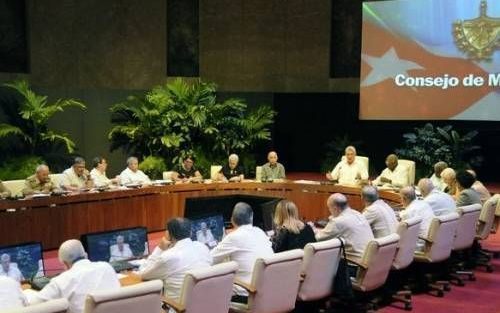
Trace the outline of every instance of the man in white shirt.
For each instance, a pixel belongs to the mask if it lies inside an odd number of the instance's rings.
[[[127,160],[127,168],[121,172],[120,176],[120,180],[123,185],[131,184],[135,184],[150,185],[151,181],[149,177],[142,171],[138,167],[138,159],[135,157],[129,157]]]
[[[456,205],[455,201],[452,196],[437,189],[429,178],[422,178],[418,183],[418,187],[420,191],[424,201],[428,203],[433,211],[435,216],[445,215],[451,213],[456,212]]]
[[[69,313],[82,313],[84,308],[86,294],[97,291],[114,291],[120,289],[120,283],[114,270],[107,262],[92,262],[87,259],[87,255],[80,241],[72,239],[63,243],[59,248],[58,255],[60,262],[64,264],[66,271],[55,277],[40,291],[26,290],[25,293],[30,304],[34,304],[60,298],[66,298],[69,303]]]
[[[211,231],[207,226],[206,222],[201,222],[200,224],[200,228],[196,233],[196,240],[206,245],[210,248],[214,247],[217,243]]]
[[[185,275],[188,271],[200,268],[209,267],[212,263],[212,258],[209,253],[208,249],[204,244],[191,240],[191,222],[184,218],[173,218],[167,222],[165,236],[140,268],[138,273],[143,280],[150,280],[159,279],[163,280],[164,286],[164,295],[169,298],[179,299]]]
[[[4,276],[9,277],[14,280],[18,282],[20,282],[25,279],[24,278],[18,267],[13,265],[11,262],[11,258],[9,254],[3,253],[0,257],[1,266],[0,269],[0,276]]]
[[[401,189],[400,194],[402,201],[404,209],[399,214],[400,219],[404,221],[414,217],[419,217],[421,220],[419,236],[422,237],[427,237],[429,228],[432,220],[435,216],[429,204],[423,200],[416,199],[416,195],[415,191],[413,187],[408,186]],[[420,238],[417,244],[419,249],[423,248],[425,242]]]
[[[396,232],[398,223],[394,210],[385,202],[379,198],[377,189],[372,186],[365,186],[362,190],[362,199],[365,203],[365,207],[363,211],[364,216],[370,225],[374,236],[376,238],[384,237]]]
[[[116,244],[110,246],[110,257],[109,262],[125,260],[129,259],[133,257],[133,254],[130,248],[129,244],[128,244],[124,242],[124,236],[120,235],[119,234],[116,238]]]
[[[447,186],[442,177],[441,176],[442,171],[447,168],[448,168],[448,164],[447,163],[443,161],[438,161],[434,166],[434,172],[432,176],[430,178],[433,184],[438,190],[443,191],[444,191]]]
[[[25,306],[27,305],[27,300],[21,289],[20,283],[8,277],[4,276],[0,276],[0,311],[8,309],[12,309]]]
[[[368,242],[374,239],[372,231],[368,222],[364,216],[357,211],[350,208],[348,204],[347,199],[343,194],[335,193],[328,198],[327,203],[328,208],[331,214],[328,224],[322,229],[314,229],[317,240],[326,240],[335,237],[342,237],[345,241],[346,253],[357,258],[361,258],[368,243]]]
[[[397,188],[401,188],[409,185],[408,178],[408,169],[406,166],[398,164],[398,158],[396,154],[391,154],[387,156],[386,161],[385,161],[387,168],[383,170],[381,174],[373,181],[373,185],[377,185],[387,187]]]
[[[107,165],[108,165],[107,161],[105,158],[98,156],[93,159],[93,168],[90,173],[90,175],[96,187],[105,187],[109,186],[113,184],[119,184],[119,175],[112,179],[109,179],[106,174]]]
[[[335,167],[331,173],[326,174],[327,179],[338,182],[339,184],[352,185],[356,185],[364,183],[368,180],[368,175],[367,168],[360,162],[356,160],[356,149],[352,146],[348,146],[345,150],[345,160],[341,160]]]
[[[233,226],[233,230],[210,252],[214,259],[214,263],[221,263],[228,260],[238,262],[238,270],[236,274],[236,278],[246,283],[250,283],[255,262],[259,258],[271,256],[274,253],[272,249],[272,243],[262,229],[253,226],[253,211],[249,204],[243,202],[239,202],[234,206],[232,214],[231,222]],[[248,292],[240,287],[234,285],[233,292],[238,296],[244,297],[248,296]]]
[[[85,188],[89,188],[93,187],[93,183],[89,173],[85,167],[86,163],[84,159],[80,157],[76,157],[72,166],[64,171],[60,183],[60,187],[66,190],[74,192],[78,191]]]

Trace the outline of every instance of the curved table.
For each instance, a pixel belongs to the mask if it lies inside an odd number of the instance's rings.
[[[316,220],[328,216],[326,201],[330,194],[338,192],[345,194],[351,207],[360,210],[362,206],[359,187],[353,187],[337,185],[325,185],[317,183],[299,183],[291,181],[276,183],[265,183],[247,181],[239,183],[180,184],[161,186],[153,186],[136,189],[93,192],[64,196],[55,196],[32,199],[0,201],[0,245],[8,245],[31,241],[41,241],[44,249],[57,248],[65,239],[78,238],[85,233],[140,226],[146,226],[150,232],[164,230],[166,220],[176,216],[184,216],[186,198],[225,196],[230,195],[248,195],[286,198],[295,202],[298,206],[302,217],[306,220]],[[391,191],[380,191],[380,197],[396,208],[400,205],[400,199],[398,194]]]

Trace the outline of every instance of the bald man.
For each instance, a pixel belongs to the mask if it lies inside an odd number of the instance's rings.
[[[286,178],[284,166],[280,163],[278,163],[278,156],[276,152],[274,151],[270,151],[267,156],[268,162],[262,166],[262,181],[277,180],[281,180]]]
[[[391,154],[386,157],[385,165],[386,163],[387,168],[383,170],[381,174],[373,181],[373,185],[396,188],[400,188],[405,187],[409,185],[408,176],[408,169],[406,166],[398,164],[398,158],[396,154]]]
[[[36,171],[34,175],[30,176],[25,180],[24,187],[22,191],[24,196],[31,195],[37,193],[49,194],[56,189],[56,185],[51,179],[49,175],[49,166],[42,164],[37,166]]]
[[[427,237],[429,228],[432,220],[435,216],[429,204],[423,200],[416,199],[416,195],[414,187],[405,187],[400,190],[400,194],[403,206],[405,209],[400,212],[399,215],[400,219],[403,221],[416,217],[420,218],[421,220],[419,235],[421,237]],[[418,250],[422,249],[424,245],[423,239],[419,239],[418,244]]]
[[[428,178],[421,178],[418,183],[418,187],[420,191],[424,201],[428,203],[436,216],[444,215],[456,212],[456,206],[455,201],[452,196],[440,190],[433,185],[432,181]]]
[[[474,180],[474,182],[471,188],[473,189],[480,194],[481,200],[482,203],[486,202],[491,196],[491,194],[481,181],[478,180],[476,172],[470,169],[466,171],[468,172],[473,176]]]

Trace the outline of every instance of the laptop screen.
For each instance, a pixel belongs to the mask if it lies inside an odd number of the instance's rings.
[[[217,245],[217,243],[221,241],[224,234],[224,223],[222,215],[214,215],[201,218],[197,218],[192,220],[191,239],[205,244],[211,249]]]
[[[148,246],[147,231],[146,227],[135,227],[137,228],[132,228],[116,230],[104,232],[85,234],[81,236],[81,240],[88,254],[88,258],[92,261],[102,261],[111,262],[127,260],[137,258],[141,258],[149,254]]]
[[[41,243],[37,242],[31,242],[10,246],[0,247],[0,275],[8,276],[18,281],[26,280],[30,280],[35,277],[40,277],[45,275],[44,265],[42,252],[43,252]]]

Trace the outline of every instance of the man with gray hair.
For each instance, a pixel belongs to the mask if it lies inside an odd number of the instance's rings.
[[[272,243],[262,229],[253,226],[253,211],[249,204],[242,202],[238,202],[234,207],[232,214],[231,222],[234,230],[222,239],[223,240],[210,252],[214,259],[214,263],[220,263],[227,260],[236,261],[239,267],[235,277],[246,283],[250,283],[255,262],[257,258],[267,257],[273,254]],[[236,295],[244,297],[248,296],[248,292],[241,287],[235,286],[233,291]]]
[[[439,190],[444,191],[444,190],[447,186],[442,177],[441,176],[442,171],[448,167],[447,163],[443,161],[438,161],[434,166],[434,172],[430,179],[435,187]]]
[[[474,179],[474,182],[471,188],[473,189],[480,194],[480,198],[482,203],[486,202],[491,196],[491,194],[481,181],[477,180],[477,175],[475,171],[471,169],[470,169],[466,171],[471,174]]]
[[[125,243],[125,239],[123,235],[118,235],[116,238],[116,244],[111,245],[110,248],[110,257],[109,262],[111,262],[125,260],[133,258],[134,256],[128,243]]]
[[[51,179],[49,175],[49,168],[46,164],[41,164],[37,166],[35,174],[30,176],[25,180],[24,187],[22,191],[24,196],[31,195],[36,193],[49,194],[56,189],[56,185]]]
[[[222,167],[222,168],[219,172],[218,176],[218,180],[234,182],[239,182],[243,180],[244,178],[244,170],[243,166],[239,163],[239,159],[238,155],[234,154],[231,154],[228,158],[228,163]]]
[[[120,289],[120,283],[114,269],[107,262],[92,262],[87,259],[87,255],[80,241],[75,239],[71,239],[63,243],[59,248],[58,255],[60,262],[64,264],[66,271],[51,279],[50,283],[45,286],[41,291],[37,292],[30,290],[25,291],[29,304],[34,304],[60,298],[66,298],[69,303],[69,313],[82,313],[84,308],[85,301],[87,294],[98,291],[114,291]]]
[[[415,189],[409,186],[400,190],[400,194],[402,201],[404,210],[400,211],[399,216],[402,221],[404,221],[418,216],[421,220],[419,236],[422,237],[427,237],[429,228],[432,220],[435,216],[429,204],[423,200],[417,199],[416,196]],[[423,240],[419,238],[418,247],[422,248],[424,244]]]
[[[86,164],[85,160],[81,157],[75,157],[73,164],[71,167],[63,171],[63,175],[61,179],[60,186],[62,188],[69,191],[76,192],[84,189],[93,187],[93,182],[90,176],[89,171],[85,168]]]
[[[9,254],[3,253],[0,257],[0,261],[1,265],[0,270],[0,276],[4,276],[9,277],[14,280],[18,282],[20,282],[25,279],[24,278],[21,272],[18,268],[18,267],[12,264],[11,262],[11,258]]]
[[[361,197],[364,202],[365,206],[363,213],[371,227],[374,237],[378,238],[386,236],[396,232],[398,223],[394,210],[385,202],[379,198],[377,189],[373,186],[366,186],[362,188]]]
[[[348,146],[345,150],[345,159],[340,161],[331,172],[326,174],[326,178],[332,181],[347,185],[357,185],[365,183],[368,179],[368,170],[365,165],[360,162],[356,160],[356,149],[352,146]]]
[[[451,213],[456,212],[456,206],[455,201],[452,196],[446,193],[435,188],[430,178],[421,178],[418,183],[418,187],[420,191],[424,201],[428,203],[433,211],[435,216],[445,215]]]
[[[326,240],[335,237],[342,237],[345,241],[346,253],[355,257],[360,258],[363,254],[368,242],[374,239],[372,231],[368,222],[364,216],[357,211],[350,208],[348,204],[347,199],[343,194],[335,193],[330,196],[327,201],[327,205],[330,213],[331,213],[328,224],[322,229],[314,229],[317,240]]]
[[[121,172],[120,176],[119,174],[120,181],[123,185],[132,184],[151,185],[151,180],[145,173],[139,169],[139,165],[137,157],[132,156],[127,159],[127,168]]]

